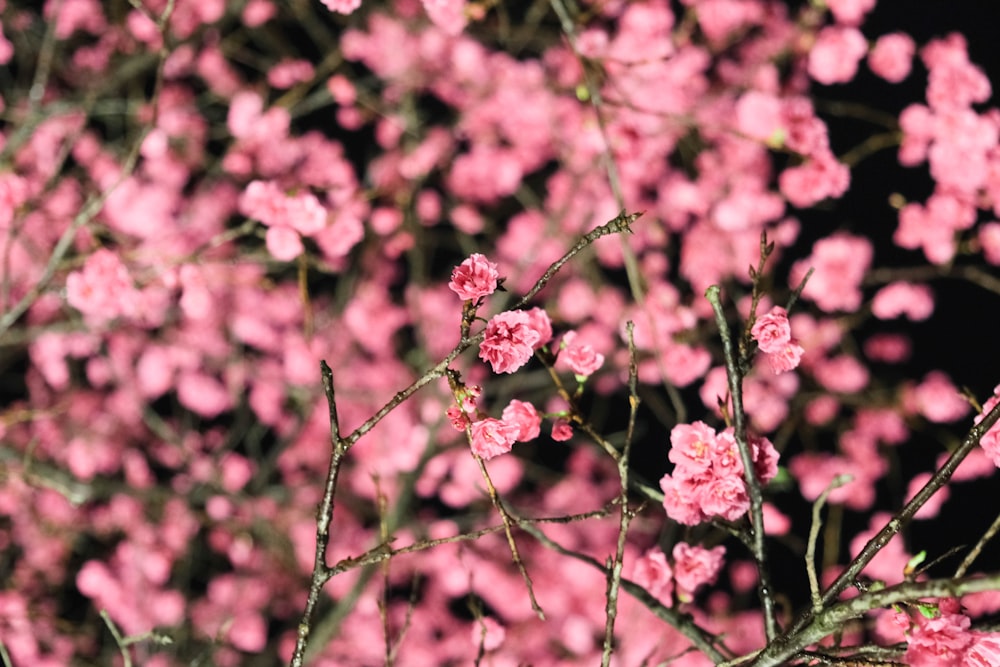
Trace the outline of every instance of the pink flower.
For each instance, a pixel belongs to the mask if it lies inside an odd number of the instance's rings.
[[[560,442],[569,441],[573,436],[573,431],[571,426],[567,420],[563,419],[557,419],[554,423],[552,428],[551,437],[554,441]]]
[[[474,253],[453,270],[448,287],[464,300],[476,300],[491,294],[497,289],[499,276],[496,263],[490,261],[482,254]]]
[[[906,282],[898,281],[881,288],[872,301],[872,313],[880,319],[892,319],[904,314],[908,319],[915,321],[925,320],[932,314],[934,307],[933,295],[929,287],[922,285],[914,285]]]
[[[662,550],[657,548],[648,550],[635,563],[631,578],[635,583],[644,588],[654,597],[661,601],[667,608],[672,606],[673,581],[672,570]]]
[[[877,0],[826,0],[827,5],[837,22],[844,25],[857,26],[864,20],[865,14],[872,10],[875,6]]]
[[[971,622],[969,618],[961,614],[943,613],[937,617],[928,619],[918,614],[916,625],[911,631],[907,640],[908,646],[905,656],[906,664],[916,667],[961,667],[967,664],[963,659],[963,654],[970,649],[974,639],[968,629]]]
[[[507,423],[516,426],[518,430],[516,438],[517,442],[527,442],[539,436],[540,432],[541,419],[535,407],[530,403],[514,399],[503,409],[502,420]]]
[[[299,234],[293,229],[283,225],[268,227],[265,237],[265,244],[272,257],[279,261],[291,261],[300,255],[305,249]]]
[[[268,72],[267,76],[269,85],[277,89],[288,89],[301,82],[308,82],[313,78],[315,71],[314,67],[308,60],[298,59],[285,59],[274,65]]]
[[[422,0],[425,11],[433,23],[448,35],[459,35],[465,27],[467,22],[465,14],[465,0]]]
[[[673,427],[670,435],[671,447],[667,458],[676,465],[692,471],[707,471],[712,467],[713,444],[716,438],[715,430],[701,421],[697,421],[691,424],[678,424]]]
[[[798,367],[804,352],[803,348],[793,341],[787,344],[775,352],[766,354],[766,359],[773,373],[776,375],[790,371]]]
[[[516,310],[503,312],[494,316],[486,326],[484,339],[480,346],[479,358],[490,363],[495,373],[513,373],[525,364],[532,356],[534,347],[540,338],[539,332],[532,328],[530,316],[524,311]]]
[[[867,53],[867,42],[861,32],[854,28],[829,26],[822,29],[817,36],[816,41],[809,53],[807,68],[811,77],[818,82],[826,85],[849,82],[856,75],[858,62]]]
[[[970,405],[962,396],[958,389],[942,371],[932,371],[926,375],[924,379],[913,391],[913,397],[916,409],[929,421],[937,423],[947,423],[959,419],[968,413]]]
[[[361,0],[321,0],[322,3],[331,11],[343,14],[351,14],[361,6]]]
[[[761,350],[767,353],[780,353],[791,342],[791,332],[786,309],[775,305],[769,313],[757,319],[751,330],[751,334]]]
[[[475,422],[471,425],[472,437],[471,447],[473,452],[482,459],[487,460],[511,450],[519,432],[517,425],[508,423],[492,418],[488,418]]]
[[[80,311],[88,321],[94,324],[102,324],[129,313],[133,308],[136,297],[136,292],[127,269],[116,254],[110,250],[102,248],[90,255],[85,262],[82,270],[70,273],[66,281],[66,294],[69,305]]]
[[[696,589],[704,585],[709,585],[715,582],[724,563],[725,553],[725,547],[721,545],[708,550],[700,546],[679,542],[673,548],[674,569],[673,573],[677,588],[677,598],[683,602],[691,602]]]
[[[831,312],[839,310],[854,311],[860,307],[862,300],[860,285],[873,259],[873,247],[868,239],[843,233],[836,233],[816,242],[809,258],[795,263],[790,274],[790,284],[797,285],[810,267],[815,269],[803,292],[804,297],[813,300],[822,311]]]
[[[538,349],[549,342],[553,336],[552,323],[546,311],[541,308],[536,307],[527,311],[530,328],[537,332],[539,336],[538,341],[534,344],[533,349]]]
[[[455,430],[464,432],[466,426],[470,424],[470,419],[467,413],[458,406],[453,404],[446,409],[446,415],[448,418],[451,425]]]
[[[598,352],[590,345],[577,341],[578,332],[570,331],[565,334],[561,342],[557,362],[565,364],[578,376],[590,376],[599,369],[604,362],[604,355]]]
[[[868,64],[873,73],[892,83],[899,83],[908,76],[912,68],[912,61],[915,51],[915,44],[912,38],[904,33],[893,33],[882,36],[878,39],[868,56]]]
[[[866,367],[854,357],[846,354],[818,361],[812,368],[814,376],[817,382],[829,391],[846,394],[850,394],[858,392],[865,388],[869,381],[869,373]]]
[[[850,172],[847,166],[841,163],[827,151],[814,154],[803,164],[787,168],[779,175],[779,188],[781,192],[790,203],[799,208],[808,208],[825,199],[841,197],[850,186]]]

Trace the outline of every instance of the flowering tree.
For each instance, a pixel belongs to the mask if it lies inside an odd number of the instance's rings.
[[[943,369],[911,370],[930,351],[907,332],[943,309],[939,293],[946,279],[1000,294],[991,270],[1000,256],[1000,118],[988,79],[958,32],[924,38],[869,27],[876,0],[681,0],[504,3],[456,0],[246,0],[48,0],[43,6],[0,0],[0,333],[7,401],[0,412],[0,659],[5,664],[577,665],[999,664],[1000,572],[985,559],[1000,522],[990,496],[971,517],[947,501],[1000,467],[1000,388],[983,397]],[[878,190],[882,206],[861,223],[835,213],[860,188],[857,173],[886,156],[894,169],[929,180],[926,193]],[[896,108],[823,101],[859,79],[885,99],[918,90]],[[921,539],[916,522],[974,522],[972,541]]]

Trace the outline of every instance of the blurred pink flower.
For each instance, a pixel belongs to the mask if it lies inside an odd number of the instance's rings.
[[[643,587],[654,597],[664,604],[668,608],[672,606],[673,582],[672,570],[663,551],[658,548],[654,548],[647,551],[635,561],[632,573],[630,578],[637,584]]]
[[[912,62],[916,48],[913,39],[905,33],[890,33],[879,38],[868,55],[868,64],[873,73],[892,83],[899,83],[908,76],[912,68]]]

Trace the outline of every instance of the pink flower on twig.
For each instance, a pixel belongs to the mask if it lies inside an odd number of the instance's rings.
[[[496,263],[490,261],[482,254],[474,253],[453,270],[448,287],[464,300],[475,300],[490,295],[497,289],[499,276]]]
[[[472,438],[471,446],[474,453],[486,461],[496,456],[509,452],[512,448],[519,433],[519,429],[517,425],[492,418],[488,418],[471,424]]]
[[[564,335],[561,343],[557,361],[565,364],[578,376],[590,376],[604,364],[604,355],[596,351],[592,346],[577,340],[578,334],[573,330]]]
[[[485,337],[480,346],[479,357],[491,364],[494,373],[513,373],[525,364],[531,358],[534,348],[540,337],[539,332],[532,328],[530,317],[525,311],[516,310],[499,313],[490,320],[485,329]]]

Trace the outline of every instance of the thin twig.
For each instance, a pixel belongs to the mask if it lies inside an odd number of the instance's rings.
[[[1000,515],[998,515],[987,530],[981,537],[970,551],[956,570],[954,577],[959,578],[963,576],[975,560],[980,555],[982,550],[985,546],[1000,530]]]
[[[805,557],[805,564],[809,580],[811,599],[814,612],[818,613],[822,608],[820,597],[820,592],[815,559],[815,549],[822,523],[821,512],[831,492],[847,483],[852,479],[850,475],[837,475],[828,485],[812,505],[812,519]]]
[[[500,515],[503,525],[504,531],[513,561],[525,583],[532,609],[540,620],[545,620],[545,616],[534,594],[533,584],[521,558],[520,553],[513,535],[512,528],[516,523],[500,497],[490,477],[484,461],[479,455],[472,452],[485,482],[491,502]],[[472,441],[471,424],[466,424],[466,436],[471,447]],[[460,402],[460,398],[456,396],[456,400]]]
[[[111,633],[122,656],[124,667],[132,667],[131,655],[127,645],[124,640],[124,638],[120,633],[116,625],[110,617],[106,610],[102,609],[100,615]]]
[[[348,449],[367,433],[386,416],[421,388],[434,380],[443,376],[450,365],[460,354],[470,347],[481,343],[484,338],[484,331],[462,341],[440,362],[407,387],[396,394],[379,410],[344,439],[345,444]],[[626,214],[623,210],[619,215],[607,223],[596,228],[584,236],[540,277],[535,284],[511,309],[522,309],[551,279],[565,264],[587,247],[602,237],[612,234],[631,232],[631,224],[640,217],[641,213]]]
[[[815,617],[807,628],[784,641],[771,643],[764,651],[760,652],[752,663],[752,667],[777,667],[785,664],[806,647],[816,643],[836,631],[848,621],[860,617],[870,610],[926,598],[956,598],[969,593],[1000,590],[1000,572],[985,576],[960,579],[948,578],[919,582],[907,582],[876,591],[862,593],[852,599],[835,605]]]
[[[763,500],[747,436],[747,426],[742,394],[743,370],[735,349],[720,297],[720,288],[714,284],[707,289],[706,295],[713,308],[723,345],[730,394],[733,406],[734,433],[743,465],[744,479],[750,501],[752,552],[758,571],[758,593],[763,607],[766,637],[770,640],[776,636],[778,632],[767,561],[762,509]]]
[[[905,506],[874,536],[823,593],[820,602],[824,608],[831,604],[860,574],[863,570],[881,550],[912,518],[934,493],[948,482],[955,470],[979,443],[984,434],[1000,420],[1000,403],[985,415],[981,421],[970,429],[962,443],[942,466]],[[785,655],[783,647],[798,643],[798,638],[815,625],[817,614],[810,608],[780,637],[776,638],[766,652]]]
[[[333,574],[326,561],[326,555],[329,539],[329,532],[334,506],[334,499],[343,458],[347,450],[346,442],[340,436],[339,418],[337,411],[332,371],[326,361],[321,361],[319,366],[328,404],[332,449],[323,497],[317,516],[316,540],[313,570],[308,598],[298,630],[296,643],[291,662],[291,667],[301,667],[307,644],[313,615],[324,585]]]
[[[606,597],[606,614],[605,635],[602,656],[602,667],[609,667],[614,645],[614,627],[617,614],[618,597],[621,584],[625,545],[630,522],[633,516],[628,504],[629,470],[630,455],[639,400],[637,392],[637,369],[636,350],[634,340],[634,323],[630,320],[626,324],[626,332],[629,354],[629,400],[630,412],[625,441],[621,455],[617,462],[620,483],[619,504],[620,511],[618,536],[615,556],[608,569],[608,583]]]
[[[78,231],[98,214],[112,193],[134,172],[143,142],[156,123],[157,112],[164,78],[164,66],[168,53],[165,47],[159,51],[153,91],[150,100],[153,116],[150,122],[141,128],[123,163],[120,175],[109,187],[97,195],[92,195],[84,205],[58,240],[42,273],[33,287],[13,306],[0,319],[0,338],[20,318],[45,290],[56,273],[62,260],[72,245]],[[169,0],[161,17],[165,23],[173,11],[174,0]]]
[[[698,626],[692,617],[665,606],[641,586],[623,577],[620,586],[630,595],[642,604],[655,615],[689,639],[695,647],[716,663],[724,661],[727,657],[714,645],[718,640],[717,636]],[[544,546],[565,556],[573,558],[603,572],[607,571],[605,565],[591,556],[570,550],[550,538],[535,526],[530,524],[521,524],[520,527],[534,537]]]

